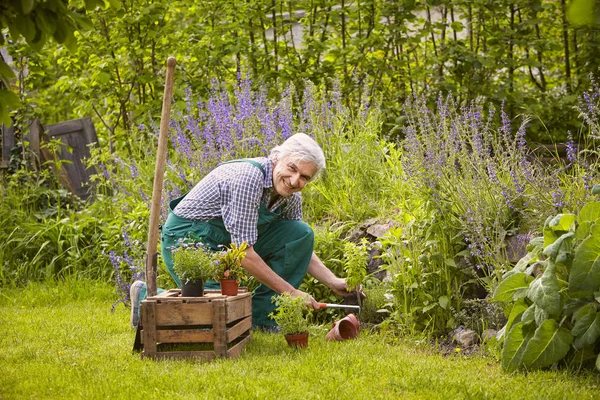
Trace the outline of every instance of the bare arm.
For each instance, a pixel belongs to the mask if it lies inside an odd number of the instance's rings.
[[[344,296],[348,295],[347,287],[348,287],[345,279],[336,277],[323,263],[314,252],[313,252],[308,269],[308,273],[322,283],[333,290],[337,294]]]
[[[287,292],[295,296],[308,296],[312,307],[314,308],[318,308],[318,303],[306,293],[295,288],[290,284],[274,272],[254,250],[253,247],[249,247],[246,251],[246,255],[241,265],[256,279],[274,291],[279,294]]]

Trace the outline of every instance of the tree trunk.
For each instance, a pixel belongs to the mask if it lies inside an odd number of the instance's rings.
[[[565,76],[567,93],[571,93],[572,90],[571,85],[571,73],[570,60],[569,43],[568,26],[568,22],[566,16],[566,0],[561,0],[562,22],[562,31],[564,51],[565,67]]]

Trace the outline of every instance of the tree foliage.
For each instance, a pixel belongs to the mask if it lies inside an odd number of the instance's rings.
[[[355,104],[362,98],[382,97],[386,117],[386,132],[400,124],[401,104],[414,93],[424,93],[433,105],[439,92],[452,92],[461,103],[484,96],[499,106],[503,102],[510,118],[523,114],[534,115],[528,133],[538,140],[564,139],[568,130],[576,132],[580,125],[572,109],[581,93],[589,87],[590,75],[598,76],[597,66],[600,62],[600,42],[594,25],[580,24],[577,19],[588,0],[577,0],[570,9],[566,1],[532,0],[418,1],[414,0],[343,2],[329,0],[217,1],[185,1],[111,0],[112,7],[97,7],[94,1],[86,2],[87,18],[66,6],[66,0],[34,3],[35,7],[28,15],[30,23],[36,22],[36,36],[22,28],[30,45],[55,34],[58,44],[42,52],[16,43],[8,47],[18,70],[30,73],[19,82],[21,95],[34,113],[50,123],[69,117],[95,115],[111,143],[119,143],[137,125],[159,114],[164,60],[172,54],[178,59],[178,68],[175,97],[182,107],[184,90],[189,86],[201,97],[209,97],[212,80],[231,83],[244,71],[274,93],[281,93],[276,87],[293,81],[300,98],[307,80],[330,87],[332,79],[341,77],[342,97],[346,104]],[[62,3],[60,17],[66,27],[52,31],[53,24],[37,24],[37,8]],[[78,26],[90,28],[84,32],[75,31]],[[75,39],[81,45],[75,49]]]
[[[77,41],[75,33],[78,29],[87,29],[91,28],[90,20],[85,16],[85,9],[76,9],[69,5],[69,0],[6,0],[0,8],[0,46],[4,46],[7,42],[4,33],[6,27],[11,41],[16,42],[23,38],[34,52],[40,52],[46,43],[51,38],[71,51],[75,51],[77,47]],[[19,107],[19,99],[15,94],[6,88],[10,88],[10,80],[17,77],[4,59],[0,56],[0,78],[4,86],[0,91],[0,121],[10,126],[11,122],[8,111]],[[101,0],[85,0],[85,7],[90,10],[105,3]],[[116,4],[116,0],[109,0]]]

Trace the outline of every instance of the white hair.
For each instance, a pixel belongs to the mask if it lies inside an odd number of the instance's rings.
[[[300,161],[309,162],[316,166],[317,170],[312,179],[313,180],[320,174],[321,170],[325,168],[325,159],[323,151],[317,142],[309,136],[303,133],[296,133],[290,137],[282,144],[273,148],[270,153],[270,158],[274,160],[280,160],[287,157],[291,157],[295,161]]]

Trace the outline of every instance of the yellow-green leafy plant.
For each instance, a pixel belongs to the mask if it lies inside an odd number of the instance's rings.
[[[242,266],[242,262],[246,255],[246,251],[248,246],[248,242],[242,242],[239,246],[232,242],[228,248],[224,248],[213,256],[217,265],[217,273],[215,277],[216,280],[223,279],[232,279],[239,283],[248,277],[246,271]]]

